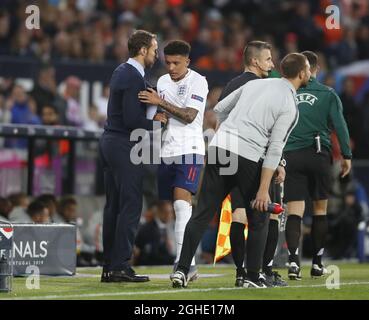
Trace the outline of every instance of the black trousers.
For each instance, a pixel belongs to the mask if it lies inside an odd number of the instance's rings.
[[[128,267],[131,257],[141,213],[142,209],[142,198],[143,164],[136,165],[131,162],[130,157],[131,148],[135,145],[129,139],[118,134],[105,132],[100,140],[100,157],[103,166],[106,197],[106,204],[104,208],[103,223],[103,249],[104,263],[105,267],[111,270],[121,270]]]
[[[262,264],[262,260],[268,231],[269,213],[263,213],[252,210],[249,203],[254,199],[259,188],[262,164],[261,162],[254,162],[219,148],[209,147],[209,154],[214,153],[218,155],[216,161],[214,165],[207,161],[197,207],[186,226],[181,254],[178,265],[178,269],[188,273],[191,261],[195,253],[203,234],[214,215],[220,213],[221,204],[225,197],[234,187],[238,186],[244,201],[244,205],[247,213],[249,233],[247,243],[247,270],[253,272],[259,272]],[[219,155],[225,155],[222,159],[227,158],[231,155],[231,159],[237,159],[238,165],[238,169],[234,175],[222,175],[220,170],[226,168],[229,164],[222,164]]]

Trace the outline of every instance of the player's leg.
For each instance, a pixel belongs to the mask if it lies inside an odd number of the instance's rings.
[[[327,216],[327,208],[328,200],[319,200],[313,201],[313,205],[314,213],[312,223],[311,234],[312,240],[313,256],[311,272],[311,277],[318,277],[322,276],[327,273],[322,262],[322,257],[324,252],[326,236],[328,231]]]
[[[246,248],[246,260],[247,276],[244,282],[244,286],[249,287],[266,287],[265,279],[260,277],[260,273],[262,265],[263,254],[267,237],[269,217],[269,213],[254,211],[250,206],[250,202],[255,198],[260,182],[262,162],[257,163],[240,157],[239,167],[236,175],[237,181],[247,214],[248,228],[248,236]]]
[[[305,199],[308,195],[308,185],[307,174],[304,172],[305,164],[310,159],[307,159],[307,155],[305,150],[298,150],[296,151],[285,152],[285,158],[287,162],[286,171],[286,177],[284,185],[285,189],[285,200],[287,203],[287,213],[286,230],[285,232],[289,255],[289,268],[288,273],[290,279],[297,280],[301,279],[299,254],[298,250],[301,236],[301,225],[302,219],[305,209]]]
[[[231,193],[232,215],[232,221],[230,231],[230,237],[231,251],[234,262],[236,266],[236,280],[235,285],[243,287],[244,278],[246,277],[246,273],[244,268],[245,250],[245,237],[244,235],[245,225],[247,222],[246,215],[246,211],[244,207],[244,202],[238,188],[234,188]]]
[[[277,272],[273,270],[273,263],[274,257],[278,243],[280,226],[279,228],[279,215],[271,214],[270,217],[268,231],[268,235],[263,258],[263,263],[262,272],[266,275],[266,279],[275,286],[286,286],[287,284]],[[281,193],[281,188],[282,188],[280,184],[274,184],[271,186],[272,196],[273,202],[282,204]]]
[[[185,228],[192,214],[192,195],[189,191],[179,187],[174,188],[173,196],[174,200],[173,204],[175,213],[175,228],[174,228],[176,244],[176,255],[174,269],[176,269],[180,255],[182,247],[183,240]],[[195,270],[195,257],[193,257],[191,262],[191,266],[189,274],[189,281],[194,280],[198,277],[197,270]]]
[[[324,251],[326,236],[328,231],[327,214],[328,199],[331,183],[331,157],[330,153],[327,149],[323,148],[321,153],[312,155],[313,160],[310,169],[312,173],[310,176],[309,185],[309,191],[313,201],[313,215],[311,232],[312,242],[313,256],[311,272],[311,277],[319,277],[325,275],[328,271],[323,267],[322,258]]]
[[[191,154],[182,156],[182,164],[174,164],[175,176],[173,186],[173,201],[175,214],[176,218],[175,223],[175,235],[177,251],[174,268],[175,269],[179,259],[182,247],[183,239],[186,226],[192,214],[192,195],[196,193],[198,188],[201,172],[203,165],[203,156],[197,155],[189,155]],[[198,279],[198,273],[195,264],[195,257],[192,257],[191,266],[188,275],[189,282]]]
[[[286,240],[288,249],[289,259],[289,266],[288,275],[291,280],[301,280],[300,266],[299,251],[299,246],[301,234],[301,224],[303,215],[305,208],[305,201],[289,201],[287,205],[287,211],[288,213],[286,225]]]
[[[235,184],[233,176],[222,175],[220,171],[221,168],[226,166],[218,162],[215,164],[208,164],[206,165],[198,202],[197,207],[186,226],[181,253],[177,269],[172,280],[174,288],[180,286],[182,287],[187,285],[187,275],[189,271],[191,262],[202,237],[208,225],[216,212],[218,212],[223,200]],[[209,154],[213,154],[216,153],[217,155],[224,150],[216,148],[213,149],[209,148]]]
[[[267,282],[271,283],[274,286],[287,286],[287,283],[284,281],[279,273],[273,270],[273,264],[274,258],[278,243],[279,235],[279,215],[271,214],[270,217],[268,229],[268,233],[263,259],[263,265],[262,270],[266,277]]]

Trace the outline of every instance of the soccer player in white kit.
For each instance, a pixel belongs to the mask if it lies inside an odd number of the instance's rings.
[[[158,93],[150,88],[139,93],[140,100],[148,104],[156,105],[169,114],[167,126],[162,138],[161,161],[158,172],[158,187],[160,200],[172,200],[176,217],[175,228],[175,234],[177,249],[174,270],[179,259],[181,251],[183,238],[186,225],[192,214],[192,196],[197,192],[201,170],[204,164],[205,148],[203,133],[203,119],[208,91],[207,79],[188,67],[190,62],[189,56],[191,48],[187,41],[175,40],[168,43],[164,49],[165,64],[168,73],[159,78],[157,85]],[[195,280],[198,276],[197,269],[193,257],[188,279]]]

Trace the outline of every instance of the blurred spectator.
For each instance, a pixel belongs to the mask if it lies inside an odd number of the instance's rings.
[[[64,31],[60,31],[55,37],[54,39],[52,55],[53,59],[62,60],[70,60],[72,42],[71,41],[71,37],[68,33]]]
[[[50,105],[46,105],[42,107],[41,118],[42,124],[47,125],[58,125],[59,123],[59,115],[57,110],[54,106]]]
[[[8,222],[9,220],[9,215],[12,209],[12,203],[6,198],[0,197],[0,223],[3,221]]]
[[[8,106],[8,109],[10,105],[11,123],[16,124],[30,124],[34,125],[41,124],[41,120],[36,113],[36,108],[35,101],[28,97],[23,87],[19,85],[15,85],[13,88],[12,93],[10,97],[7,102]],[[5,144],[6,147],[19,148],[26,148],[28,144],[27,139],[20,138],[7,138]]]
[[[360,109],[361,109],[360,118],[361,118],[360,123],[360,137],[358,141],[358,145],[356,150],[357,154],[357,156],[364,159],[368,159],[369,157],[369,138],[368,140],[369,134],[369,91],[367,91],[362,102]]]
[[[344,203],[342,208],[334,215],[330,215],[329,226],[329,231],[328,246],[330,256],[334,259],[351,258],[355,257],[357,241],[357,236],[358,224],[363,221],[362,208],[357,200],[356,195],[354,190],[351,190],[344,195]]]
[[[58,223],[74,223],[74,225],[77,221],[77,202],[75,198],[71,196],[63,196],[59,201],[59,203],[56,214],[53,217],[53,222]]]
[[[20,28],[19,29],[14,39],[12,49],[12,54],[20,57],[27,58],[31,58],[35,56],[33,51],[31,47],[31,31],[30,31],[24,26]]]
[[[357,35],[357,40],[358,58],[361,59],[368,59],[369,57],[369,25],[362,25],[361,27],[360,25]]]
[[[50,222],[54,222],[54,216],[55,216],[57,212],[58,202],[56,197],[52,194],[42,194],[36,198],[36,201],[43,203],[47,207],[49,215],[49,220]]]
[[[152,220],[145,223],[140,227],[136,239],[135,264],[140,265],[173,265],[175,256],[173,254],[174,241],[169,236],[168,228],[173,227],[172,222],[174,214],[173,208],[171,202],[167,201],[160,201],[157,206],[155,205],[150,208],[154,213],[154,217]]]
[[[59,116],[59,120],[60,124],[66,124],[66,112],[67,106],[66,102],[57,92],[57,85],[55,77],[55,70],[53,66],[46,64],[41,66],[37,80],[36,84],[34,85],[33,89],[29,94],[36,100],[37,106],[37,114],[40,115],[42,114],[42,107],[46,105],[53,105],[57,108]]]
[[[80,127],[83,126],[83,119],[81,107],[79,100],[80,97],[81,81],[80,79],[74,76],[69,76],[65,81],[65,85],[64,98],[67,102],[67,106],[66,117],[69,125]]]
[[[306,0],[305,0],[295,2],[295,7],[294,14],[291,20],[290,30],[296,33],[299,40],[299,51],[309,50],[314,51],[318,49],[322,46],[323,34],[322,29],[316,25],[313,19],[312,14],[310,3]]]
[[[12,35],[10,27],[10,17],[9,13],[5,10],[0,8],[0,55],[3,54],[9,54],[11,49],[11,45]]]
[[[84,129],[87,130],[93,131],[97,131],[100,129],[99,122],[100,119],[99,116],[98,108],[94,105],[91,105],[88,111],[88,119],[85,121],[84,125]]]
[[[6,101],[5,97],[1,94],[0,95],[0,123],[10,123],[11,121],[11,113],[7,105],[9,106],[10,105],[6,103]]]
[[[31,219],[33,223],[38,224],[49,223],[50,221],[49,211],[46,205],[42,202],[38,200],[33,200],[30,204],[27,209],[27,212]]]
[[[34,110],[31,107],[30,100],[27,95],[23,87],[19,85],[15,85],[12,91],[12,94],[10,100],[12,102],[11,111],[11,122],[17,124],[40,124],[41,122],[39,117],[35,113],[36,110]]]
[[[343,82],[343,88],[340,97],[343,107],[343,113],[349,129],[351,141],[352,139],[354,143],[353,151],[355,155],[355,145],[360,139],[360,134],[361,130],[360,125],[361,118],[360,111],[359,107],[354,98],[355,94],[354,89],[354,85],[353,80],[348,76]]]
[[[101,96],[99,98],[98,97],[94,103],[97,107],[98,109],[99,123],[102,128],[107,116],[107,108],[110,91],[109,83],[105,83],[103,87],[103,91]]]
[[[32,221],[30,217],[27,213],[26,211],[28,207],[29,203],[29,200],[27,195],[22,193],[15,193],[17,194],[12,194],[8,196],[8,198],[12,205],[12,209],[8,216],[10,221],[12,222],[27,223],[31,223]]]
[[[335,75],[331,73],[327,73],[324,78],[324,81],[323,81],[326,86],[333,88],[335,88],[336,80],[334,76]]]
[[[344,31],[344,38],[338,43],[333,46],[334,54],[336,62],[336,64],[341,65],[345,65],[355,61],[356,60],[358,56],[358,52],[356,40],[355,38],[356,34],[354,29],[350,28],[346,28]]]

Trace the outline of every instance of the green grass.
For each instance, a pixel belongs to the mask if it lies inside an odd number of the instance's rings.
[[[289,281],[289,287],[285,288],[251,289],[234,288],[234,270],[232,266],[200,266],[200,274],[219,274],[223,276],[211,278],[201,278],[195,282],[189,284],[187,289],[172,289],[169,278],[161,279],[153,279],[148,283],[139,284],[127,283],[100,283],[98,276],[101,270],[97,268],[83,269],[78,269],[78,274],[93,275],[89,277],[40,277],[40,290],[30,290],[26,288],[26,278],[15,278],[13,284],[13,291],[9,293],[0,293],[0,299],[95,299],[124,299],[147,300],[168,300],[173,299],[184,300],[188,299],[201,300],[218,299],[222,300],[251,299],[256,300],[277,299],[298,300],[302,299],[313,300],[364,299],[369,300],[369,264],[337,264],[340,271],[340,289],[327,289],[325,285],[326,279],[311,279],[309,275],[309,267],[303,267],[302,274],[304,278],[300,281]],[[153,275],[170,273],[171,267],[148,267],[146,268],[135,268],[139,273]],[[278,270],[283,278],[287,278],[286,269]]]

